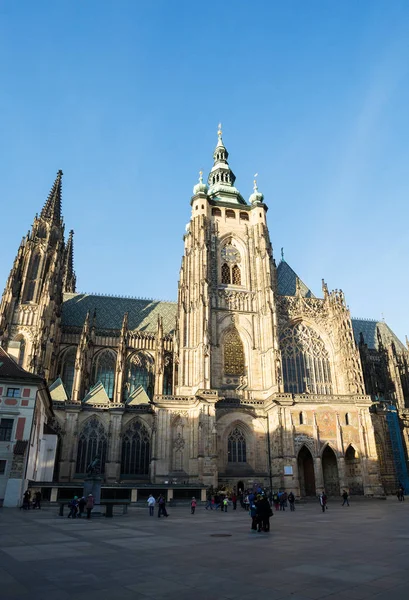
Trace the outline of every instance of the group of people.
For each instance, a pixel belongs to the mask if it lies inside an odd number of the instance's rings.
[[[164,495],[160,494],[157,501],[152,494],[150,494],[147,501],[150,516],[154,516],[154,510],[156,503],[158,506],[158,513],[157,515],[159,519],[162,515],[165,517],[169,517],[168,513],[166,509],[166,501]],[[193,510],[192,514],[195,512]]]
[[[205,507],[206,510],[217,510],[220,508],[221,512],[227,512],[228,507],[230,502],[232,502],[233,510],[237,510],[237,496],[233,493],[230,497],[227,495],[221,495],[217,494],[213,495],[208,495]]]
[[[249,513],[252,520],[251,523],[251,531],[264,532],[270,532],[270,518],[273,514],[268,498],[263,494],[258,494],[257,497],[254,493],[250,493],[248,498],[249,502]]]
[[[42,495],[41,491],[38,491],[34,493],[33,498],[31,498],[31,492],[28,490],[26,490],[23,496],[23,501],[21,507],[20,505],[20,509],[29,510],[30,508],[37,509],[35,508],[41,509],[41,505]]]
[[[86,518],[89,519],[91,518],[91,513],[95,505],[95,501],[93,495],[89,493],[88,498],[75,496],[70,502],[68,506],[70,510],[67,518],[82,518],[86,510]]]

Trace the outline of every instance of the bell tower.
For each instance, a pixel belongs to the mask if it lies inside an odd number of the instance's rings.
[[[217,144],[213,154],[213,164],[206,186],[200,173],[199,183],[195,185],[191,202],[192,212],[184,238],[185,249],[179,279],[177,332],[178,376],[177,393],[181,395],[194,395],[201,389],[216,389],[220,396],[234,396],[239,392],[250,398],[263,400],[281,389],[281,360],[278,346],[275,298],[276,270],[266,220],[267,207],[255,181],[248,204],[234,184],[236,178],[228,163],[228,152],[223,142],[220,125]]]
[[[52,371],[59,342],[62,300],[62,291],[75,291],[75,275],[73,269],[73,240],[71,231],[67,247],[64,241],[64,225],[61,213],[61,201],[62,171],[58,171],[56,179],[40,214],[35,216],[31,231],[23,238],[4,290],[0,306],[0,342],[23,368],[40,375],[48,379],[54,375]]]

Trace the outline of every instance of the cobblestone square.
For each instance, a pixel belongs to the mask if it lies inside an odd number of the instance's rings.
[[[269,534],[250,532],[250,517],[241,509],[222,513],[198,507],[196,514],[191,516],[188,506],[170,507],[168,519],[148,516],[148,509],[133,507],[126,516],[115,515],[112,520],[103,518],[69,520],[57,516],[58,508],[45,506],[41,511],[0,510],[0,596],[2,600],[51,598],[55,600],[133,599],[210,600],[265,598],[271,600],[358,600],[368,598],[379,600],[406,600],[409,596],[409,535],[408,526],[409,502],[399,503],[394,497],[384,501],[352,500],[350,507],[341,507],[341,501],[332,500],[326,513],[322,513],[317,502],[297,505],[295,512],[274,513]]]

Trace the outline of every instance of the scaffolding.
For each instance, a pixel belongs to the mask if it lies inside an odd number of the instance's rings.
[[[386,417],[390,436],[393,459],[398,483],[404,487],[405,493],[409,493],[409,478],[407,464],[402,440],[402,436],[397,409],[394,405],[391,404],[386,406]]]

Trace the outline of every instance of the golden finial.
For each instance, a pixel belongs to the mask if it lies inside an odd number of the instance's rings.
[[[221,122],[219,122],[218,127],[218,137],[221,138],[222,134],[222,126]]]
[[[199,172],[199,182],[202,183],[203,179],[203,172],[201,169]]]
[[[256,191],[258,190],[257,184],[257,180],[256,178],[258,177],[258,173],[255,173],[254,176],[254,181],[253,179],[254,186],[253,188],[255,192]]]

